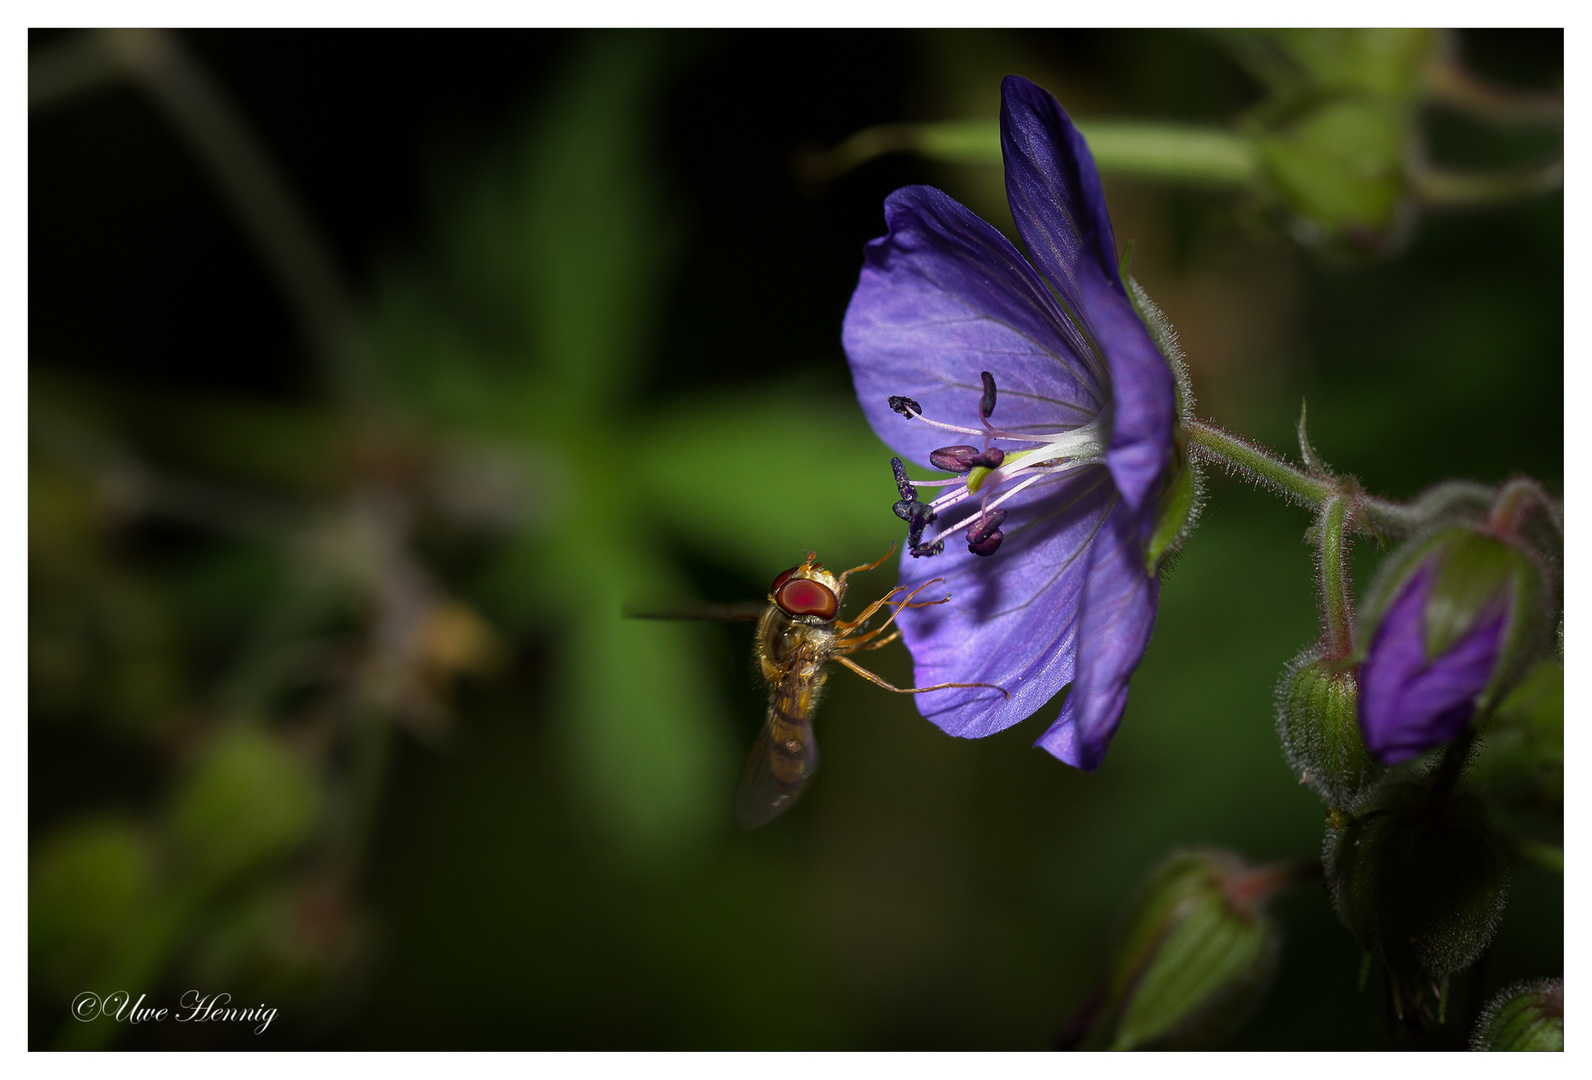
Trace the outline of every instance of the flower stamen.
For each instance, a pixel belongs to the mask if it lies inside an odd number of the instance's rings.
[[[948,488],[930,503],[921,501],[899,458],[891,459],[901,497],[892,510],[909,525],[908,548],[913,557],[931,556],[943,552],[944,540],[950,533],[966,529],[969,549],[974,555],[992,555],[1004,537],[999,527],[1006,516],[1000,505],[1045,477],[1104,462],[1104,423],[1098,415],[1081,425],[1060,428],[1051,432],[1007,431],[989,424],[999,395],[993,374],[981,371],[982,392],[977,406],[982,431],[924,417],[918,401],[900,395],[889,398],[890,407],[901,415],[946,430],[983,437],[984,448],[962,443],[933,450],[929,456],[931,465],[960,475],[946,480],[922,482],[922,486]],[[976,495],[981,496],[978,511],[924,539],[924,532],[944,511]],[[1010,450],[990,445],[995,438],[1025,444],[1027,448]]]

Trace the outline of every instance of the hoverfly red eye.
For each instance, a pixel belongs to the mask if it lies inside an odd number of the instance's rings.
[[[775,602],[786,614],[794,616],[815,616],[826,621],[835,617],[838,605],[836,595],[822,584],[805,578],[788,578],[775,589]]]
[[[801,567],[793,567],[778,575],[771,584],[769,592],[773,594],[778,592],[780,588]]]

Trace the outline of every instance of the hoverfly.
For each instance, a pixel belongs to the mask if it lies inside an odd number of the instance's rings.
[[[802,563],[779,574],[771,585],[766,606],[757,618],[756,653],[762,676],[769,685],[770,697],[766,721],[741,773],[735,800],[736,820],[744,830],[762,826],[789,808],[801,794],[819,765],[811,719],[827,675],[824,665],[833,660],[884,689],[897,693],[913,694],[953,688],[989,687],[1009,696],[1003,688],[983,683],[946,683],[914,689],[899,689],[851,660],[850,653],[878,649],[900,637],[898,629],[881,638],[903,608],[944,604],[950,597],[922,602],[916,597],[941,579],[933,579],[909,593],[898,585],[850,620],[837,619],[850,575],[876,568],[894,552],[894,546],[880,559],[835,575],[823,568],[811,551]],[[893,610],[880,626],[866,631],[865,624],[886,606]],[[719,618],[747,617],[727,614]]]

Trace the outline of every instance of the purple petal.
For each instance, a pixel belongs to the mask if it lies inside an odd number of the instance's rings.
[[[1425,644],[1425,611],[1436,568],[1435,559],[1411,577],[1381,620],[1361,671],[1359,705],[1361,731],[1369,750],[1380,760],[1392,764],[1412,758],[1457,736],[1471,722],[1477,697],[1490,682],[1499,654],[1507,616],[1506,610],[1482,618],[1440,657],[1428,659]]]
[[[1092,546],[1082,598],[1076,678],[1057,721],[1035,742],[1062,761],[1092,772],[1099,764],[1124,712],[1130,677],[1143,656],[1153,629],[1158,603],[1158,579],[1146,571],[1143,538],[1145,515],[1119,503]]]
[[[989,735],[1031,716],[1072,679],[1079,624],[1077,614],[1089,562],[1089,548],[1117,497],[1104,467],[1090,466],[1029,490],[1004,505],[1011,513],[1003,524],[1004,540],[997,553],[985,559],[969,554],[958,533],[948,538],[945,554],[929,558],[902,557],[901,584],[913,589],[938,576],[946,580],[926,587],[922,599],[952,598],[947,604],[903,611],[898,621],[914,661],[916,686],[949,682],[987,682],[1006,688],[1011,700],[989,689],[952,689],[915,696],[920,713],[951,735],[973,738]]]
[[[1118,278],[1116,246],[1100,180],[1087,144],[1052,95],[1022,77],[1008,76],[1002,82],[1001,132],[1007,194],[1014,221],[1033,261],[1075,312],[1086,312],[1089,302],[1079,285],[1082,273],[1093,273],[1115,283]]]
[[[1132,508],[1139,509],[1154,492],[1169,460],[1175,395],[1171,371],[1131,304],[1120,279],[1113,233],[1098,173],[1084,139],[1050,94],[1018,76],[1004,79],[1001,125],[1008,197],[1016,226],[1035,264],[1082,321],[1103,355],[1110,377],[1115,410],[1107,460],[1118,488]]]
[[[981,370],[994,372],[1000,395],[993,423],[1008,430],[1031,428],[1049,431],[1085,422],[1106,408],[1105,373],[1092,370],[1075,332],[1041,279],[1005,237],[959,203],[931,187],[908,187],[893,193],[884,204],[889,234],[868,244],[859,283],[844,318],[843,339],[861,405],[878,435],[904,458],[926,466],[932,450],[966,439],[890,411],[886,399],[897,394],[917,400],[929,418],[978,428],[978,405],[982,393]]]

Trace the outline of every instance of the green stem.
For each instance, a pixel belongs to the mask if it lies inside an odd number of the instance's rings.
[[[89,34],[77,34],[30,51],[28,77],[28,103],[30,110],[54,106],[114,84],[121,76],[122,70],[100,36]]]
[[[1557,190],[1563,186],[1564,163],[1561,155],[1541,162],[1517,168],[1482,171],[1456,171],[1427,166],[1412,170],[1409,177],[1411,186],[1418,200],[1427,207],[1441,209],[1464,209],[1520,200]]]
[[[1516,838],[1514,844],[1517,856],[1523,861],[1562,875],[1564,871],[1564,859],[1562,846],[1552,844],[1525,838]]]
[[[1332,497],[1344,499],[1344,528],[1376,537],[1380,544],[1386,535],[1401,536],[1409,534],[1447,508],[1467,505],[1484,509],[1492,505],[1495,490],[1474,482],[1454,481],[1439,485],[1411,505],[1368,496],[1352,477],[1338,477],[1297,467],[1264,447],[1201,420],[1189,420],[1186,425],[1192,453],[1200,460],[1219,464],[1230,473],[1267,488],[1289,500],[1320,512]]]
[[[1187,424],[1191,447],[1197,456],[1224,466],[1228,470],[1308,507],[1320,509],[1337,491],[1336,486],[1330,482],[1313,476],[1283,460],[1266,449],[1205,422],[1194,420]]]
[[[1222,128],[1152,122],[1084,120],[1077,123],[1100,171],[1194,185],[1241,188],[1252,184],[1259,173],[1259,159],[1249,138]],[[1000,167],[1002,158],[999,122],[991,119],[884,125],[862,130],[831,149],[809,155],[801,164],[809,179],[822,184],[874,158],[891,152],[913,152],[945,163]]]
[[[1325,632],[1326,660],[1344,660],[1353,653],[1352,636],[1353,610],[1347,561],[1348,540],[1344,529],[1350,501],[1339,494],[1328,499],[1317,521],[1321,603]]]
[[[1475,76],[1453,56],[1447,56],[1434,63],[1427,73],[1427,90],[1430,100],[1465,112],[1476,118],[1505,127],[1528,126],[1551,128],[1562,126],[1564,109],[1563,94],[1518,90],[1489,83]]]
[[[1433,487],[1412,504],[1403,504],[1367,496],[1363,500],[1364,508],[1374,522],[1396,534],[1405,534],[1419,528],[1422,524],[1446,513],[1467,508],[1476,511],[1484,511],[1492,505],[1496,492],[1489,486],[1473,481],[1456,480],[1443,482]]]
[[[1526,514],[1533,508],[1539,508],[1562,534],[1562,523],[1558,508],[1537,482],[1526,478],[1517,478],[1508,482],[1498,493],[1490,511],[1490,524],[1501,531],[1512,534],[1518,532]]]
[[[1447,747],[1436,771],[1432,784],[1431,795],[1433,804],[1439,806],[1448,800],[1468,763],[1475,740],[1475,727],[1468,727]]]

